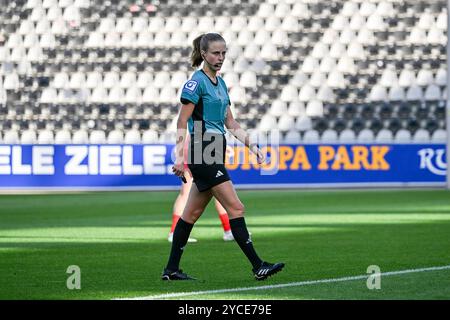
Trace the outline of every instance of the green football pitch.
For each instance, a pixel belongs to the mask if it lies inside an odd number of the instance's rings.
[[[263,259],[272,262],[284,261],[287,267],[281,272],[263,282],[254,281],[250,265],[236,243],[223,241],[221,224],[211,203],[191,233],[199,242],[187,245],[181,263],[182,270],[197,278],[197,281],[166,282],[160,280],[161,272],[167,261],[171,245],[167,240],[175,192],[109,192],[44,195],[0,195],[0,299],[107,299],[145,297],[179,299],[450,299],[450,192],[443,190],[333,190],[301,191],[297,190],[263,191],[237,191],[246,208],[246,219],[256,250]],[[368,272],[368,266],[377,266],[381,274],[378,278]],[[80,289],[69,289],[67,284],[75,284],[78,274]],[[71,273],[69,266],[78,266],[80,273]]]

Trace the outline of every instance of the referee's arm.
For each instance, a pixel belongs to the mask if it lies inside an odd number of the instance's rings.
[[[187,125],[188,120],[191,116],[195,107],[193,103],[183,104],[180,110],[177,122],[176,145],[176,159],[175,163],[173,167],[173,171],[176,175],[181,177],[184,176],[184,146],[186,137]]]
[[[230,106],[228,106],[227,112],[227,116],[225,120],[225,125],[228,130],[241,142],[246,146],[254,153],[257,155],[258,162],[261,163],[264,161],[264,156],[259,148],[257,142],[251,143],[250,138],[246,131],[242,129],[238,122],[234,118]]]

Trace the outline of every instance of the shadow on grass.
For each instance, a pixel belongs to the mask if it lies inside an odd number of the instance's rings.
[[[37,241],[29,242],[12,241],[4,242],[0,240],[0,251],[0,298],[13,299],[97,299],[154,295],[175,292],[219,289],[262,285],[253,280],[249,264],[236,243],[224,243],[219,239],[201,241],[195,244],[188,244],[180,266],[201,281],[169,283],[162,282],[159,277],[169,255],[170,245],[166,240],[156,241],[130,238],[118,239],[111,238],[114,242],[100,242],[94,238],[80,238],[89,242],[79,241],[69,242],[39,241],[42,237],[17,237]],[[252,225],[254,244],[261,257],[272,262],[281,261],[286,262],[286,269],[263,284],[272,284],[331,278],[363,274],[369,265],[376,264],[384,271],[450,264],[449,239],[450,221],[435,221],[424,223],[375,224],[335,224],[299,225],[299,230],[292,230],[292,224],[276,226],[277,233],[258,233],[257,228],[267,228],[267,225]],[[66,270],[69,265],[79,265],[82,271],[82,290],[73,293],[64,286],[67,278]],[[76,240],[76,237],[61,237],[65,240]],[[303,228],[314,228],[307,232]]]

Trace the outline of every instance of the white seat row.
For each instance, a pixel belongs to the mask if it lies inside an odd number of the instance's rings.
[[[380,84],[384,87],[391,87],[396,86],[405,87],[409,87],[413,85],[426,86],[433,84],[440,86],[445,86],[447,83],[447,70],[442,67],[436,71],[435,75],[433,75],[433,71],[431,69],[427,69],[413,70],[411,66],[410,68],[402,69],[398,77],[396,71],[392,68],[388,68],[384,69],[382,75],[380,79]]]
[[[64,8],[68,7],[72,5],[78,8],[86,8],[90,6],[91,5],[90,0],[28,0],[26,4],[25,3],[25,8],[32,9],[38,7],[47,8],[45,9],[50,8],[56,6],[63,8]]]
[[[419,85],[413,85],[408,88],[402,88],[401,86],[397,85],[390,88],[387,88],[380,85],[375,85],[371,90],[368,99],[370,101],[403,101],[426,100],[428,101],[441,100],[445,99],[446,94],[446,90],[441,90],[439,86],[434,84],[430,84],[423,90]]]
[[[42,103],[59,103],[82,102],[103,103],[107,102],[112,103],[131,103],[135,104],[146,103],[178,103],[181,92],[171,87],[167,87],[159,89],[149,85],[145,90],[139,88],[133,87],[126,89],[115,87],[108,89],[102,87],[98,87],[94,89],[82,89],[73,91],[69,89],[57,89],[49,87],[44,89],[39,101]]]
[[[39,102],[44,103],[86,102],[100,103],[102,102],[119,103],[134,103],[138,104],[143,103],[178,103],[181,91],[169,86],[160,89],[153,86],[148,86],[144,89],[133,87],[125,89],[118,86],[109,89],[102,87],[97,87],[93,89],[57,89],[52,87],[48,87],[43,90]],[[316,104],[322,105],[322,102],[332,102],[336,100],[332,89],[325,85],[321,87],[316,91],[312,86],[306,85],[299,90],[292,86],[287,85],[283,88],[279,99],[284,102],[303,102],[308,104],[307,109],[317,109]],[[246,88],[236,85],[229,89],[230,101],[244,103],[251,101],[250,95],[251,87]]]
[[[417,130],[413,135],[407,130],[403,129],[399,130],[395,135],[388,129],[382,129],[376,135],[369,129],[364,129],[357,134],[349,129],[345,129],[339,135],[335,130],[329,129],[325,130],[321,136],[318,131],[312,129],[305,132],[301,138],[298,131],[289,131],[284,138],[284,143],[325,143],[329,144],[340,143],[360,143],[364,144],[377,143],[393,143],[397,144],[422,143],[446,143],[446,131],[441,129],[436,130],[431,136],[427,130],[421,129]]]
[[[307,114],[300,115],[296,119],[293,117],[287,114],[282,115],[278,120],[273,116],[269,114],[265,114],[262,118],[258,126],[258,130],[265,132],[272,130],[277,129],[281,131],[289,131],[293,130],[302,131],[306,131],[312,129],[312,123],[311,116]]]
[[[0,143],[5,144],[139,144],[174,143],[175,139],[175,133],[171,131],[164,132],[159,134],[155,131],[150,129],[141,133],[135,129],[130,129],[124,133],[122,130],[111,130],[107,136],[103,130],[95,130],[89,133],[85,130],[81,129],[72,133],[68,130],[63,129],[55,132],[48,130],[35,131],[30,129],[20,133],[14,130],[5,131],[3,137],[0,133]],[[282,139],[281,143],[400,143],[446,143],[447,134],[445,130],[441,129],[436,130],[430,135],[428,131],[424,129],[419,129],[412,135],[408,130],[400,129],[395,135],[389,129],[382,129],[376,135],[369,129],[364,129],[357,134],[350,129],[345,129],[339,135],[334,129],[327,129],[320,135],[318,131],[311,128],[304,130],[303,136],[300,130],[293,128],[286,133]],[[257,130],[251,132],[258,134]]]
[[[169,85],[170,87],[178,89],[187,81],[189,74],[182,71],[178,71],[171,73],[163,71],[155,74],[147,71],[138,73],[130,71],[122,73],[114,71],[103,73],[96,71],[86,73],[80,71],[72,73],[62,72],[56,73],[52,83],[53,87],[60,89],[65,88],[77,89],[82,88],[87,88],[91,89],[101,87],[108,89],[115,87],[119,87],[124,89],[136,87],[142,89],[151,86],[160,89]]]
[[[54,132],[50,130],[43,130],[37,131],[30,129],[19,132],[15,130],[5,131],[3,138],[0,142],[4,144],[134,144],[175,143],[174,133],[163,133],[160,135],[156,131],[149,129],[141,134],[137,129],[132,129],[125,132],[118,130],[110,131],[107,136],[103,130],[94,130],[91,132],[81,129],[74,132],[64,129]]]

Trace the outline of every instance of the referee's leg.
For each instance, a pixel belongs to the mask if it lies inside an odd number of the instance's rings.
[[[202,192],[198,191],[198,189],[195,183],[193,183],[189,193],[188,199],[182,215],[182,219],[187,223],[194,224],[202,214],[210,201],[212,197],[212,190],[207,190]]]
[[[237,194],[231,181],[229,180],[213,187],[211,192],[214,196],[222,205],[227,211],[230,216],[230,225],[232,233],[236,241],[252,265],[254,269],[258,269],[261,265],[263,261],[258,256],[254,248],[245,223],[244,214],[245,209]]]

